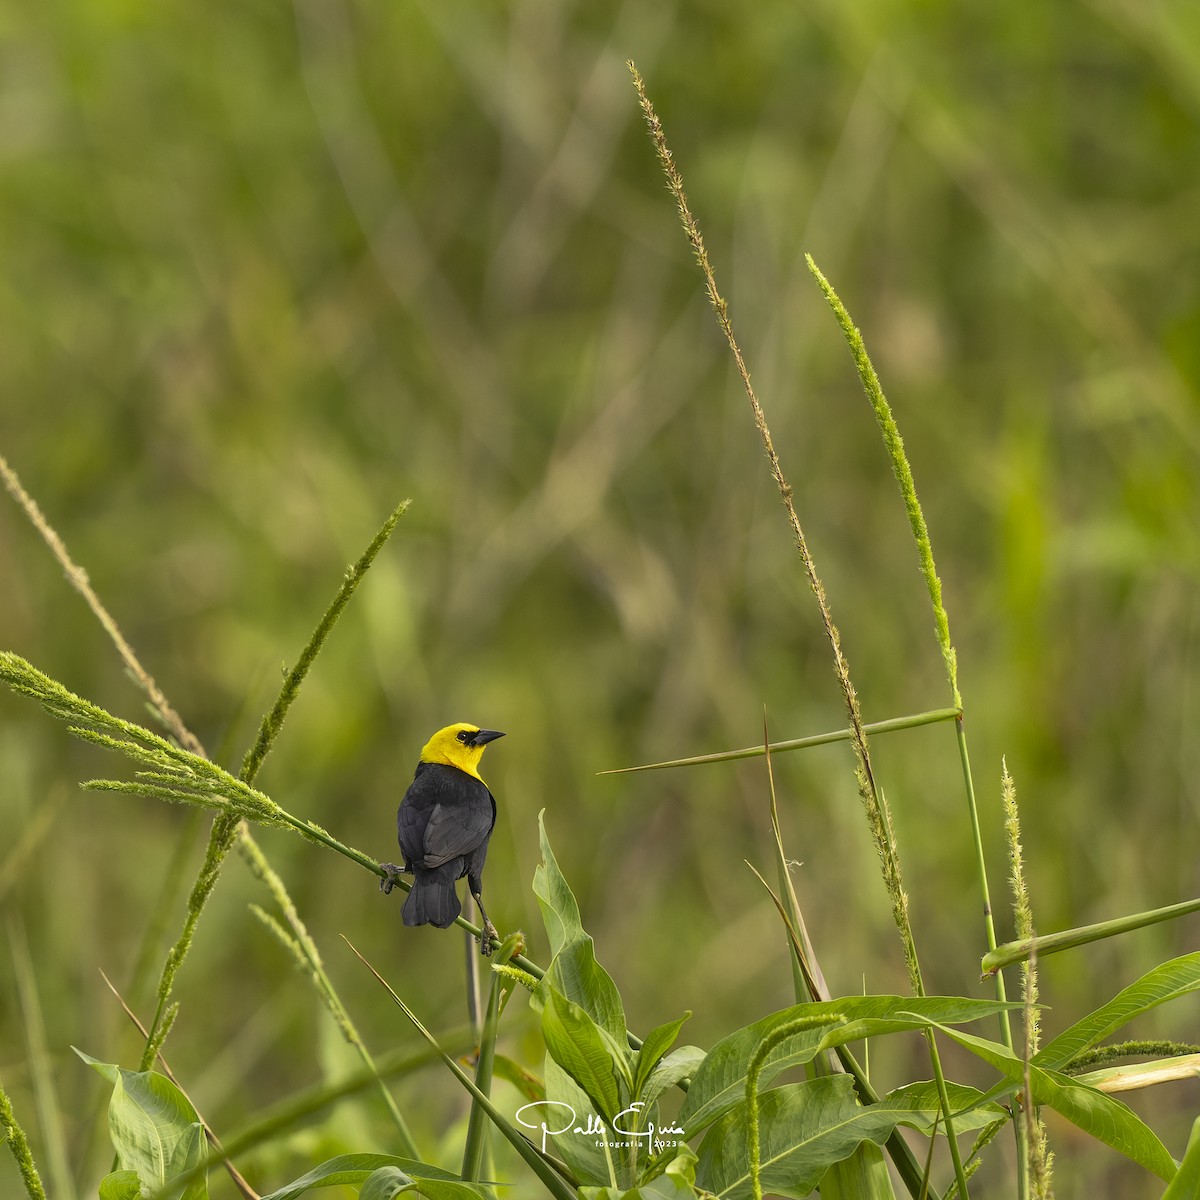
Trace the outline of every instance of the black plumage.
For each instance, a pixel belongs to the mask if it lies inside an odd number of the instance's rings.
[[[462,910],[454,884],[465,875],[472,894],[479,900],[481,889],[481,876],[496,815],[496,805],[492,794],[482,780],[451,765],[421,761],[397,812],[398,839],[404,858],[404,870],[414,874],[414,883],[403,907],[403,922],[409,926],[431,924],[442,929],[452,924]]]

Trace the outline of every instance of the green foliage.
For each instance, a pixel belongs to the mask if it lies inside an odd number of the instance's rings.
[[[101,1186],[102,1198],[106,1187],[113,1200],[125,1200],[128,1196],[153,1195],[169,1200],[208,1200],[209,1192],[200,1168],[206,1157],[205,1131],[191,1103],[171,1080],[157,1072],[133,1072],[97,1060],[76,1049],[76,1053],[114,1086],[108,1108],[110,1134],[117,1157],[118,1171],[109,1175]]]
[[[298,3],[294,11],[78,5],[62,20],[35,6],[7,23],[13,74],[5,123],[7,437],[198,727],[238,745],[244,712],[268,709],[238,774],[211,763],[134,659],[80,568],[8,470],[3,480],[57,556],[47,569],[4,529],[0,626],[29,659],[3,654],[0,671],[88,744],[66,749],[15,705],[3,725],[0,890],[39,923],[39,968],[70,979],[127,952],[129,912],[150,912],[163,864],[197,858],[155,806],[120,803],[131,795],[213,810],[215,827],[158,995],[149,1060],[177,1016],[201,1046],[228,1042],[267,984],[255,924],[213,914],[210,939],[190,937],[243,821],[300,833],[277,862],[315,934],[276,923],[307,975],[268,998],[271,1044],[214,1067],[219,1120],[286,1093],[283,1111],[242,1141],[263,1176],[285,1177],[284,1157],[332,1155],[333,1128],[291,1137],[340,1087],[294,1091],[311,1055],[310,1006],[362,1010],[370,1038],[394,1042],[393,1013],[360,993],[337,1005],[314,948],[336,930],[369,928],[389,962],[399,932],[361,916],[384,835],[413,730],[431,729],[430,711],[504,708],[531,748],[506,781],[490,880],[513,925],[542,909],[550,950],[546,971],[522,955],[497,972],[475,1079],[450,1058],[470,1047],[430,1035],[473,1108],[462,1175],[479,1176],[483,1120],[505,1135],[513,1175],[555,1197],[742,1195],[755,1156],[769,1188],[858,1199],[820,1170],[903,1125],[930,1139],[931,1178],[945,1174],[946,1135],[982,1131],[972,1165],[1004,1172],[1004,1154],[985,1155],[1004,1101],[1057,1107],[1089,1137],[1166,1178],[1181,1131],[1157,1133],[1095,1085],[1064,1073],[1111,1032],[1194,990],[1194,967],[1148,888],[1189,878],[1191,775],[1178,733],[1192,718],[1191,612],[1196,586],[1197,311],[1187,281],[1196,170],[1192,10],[1176,1],[1045,13],[768,4],[743,11],[624,6],[619,22],[569,2],[547,23],[525,11]],[[817,641],[827,635],[853,729],[781,740],[791,750],[853,740],[858,776],[817,755],[790,755],[779,784],[787,821],[802,811],[805,870],[793,879],[829,979],[886,993],[904,986],[882,943],[847,798],[863,791],[914,984],[922,988],[897,854],[899,830],[941,978],[969,978],[981,946],[954,913],[972,875],[987,919],[988,967],[1109,938],[1106,977],[1141,978],[1024,1061],[1006,1027],[997,1041],[946,1028],[979,1017],[967,997],[851,996],[769,1014],[789,993],[773,915],[738,863],[761,855],[761,776],[732,768],[595,783],[595,767],[742,743],[760,702],[788,734],[837,724]],[[784,529],[752,482],[756,449],[691,305],[693,283],[645,189],[644,149],[619,98],[617,53],[643,56],[680,121],[696,195],[734,240],[739,315],[765,400],[754,412],[820,607],[820,624],[797,619]],[[997,949],[955,669],[969,665],[985,763],[1009,751],[1030,795],[1027,862],[1049,928],[1103,902],[1126,917]],[[361,574],[352,570],[272,703],[260,682],[312,627],[310,588],[400,476],[421,500],[420,524],[360,607],[360,621],[320,682],[305,672]],[[800,278],[809,244],[862,314],[906,425],[907,447],[846,305],[818,278],[850,344],[904,500],[901,514],[868,453]],[[565,1166],[533,1150],[511,1115],[510,1081],[523,1099],[587,1110],[628,1104],[634,1134],[677,1120],[687,1137],[662,1153],[553,1134]],[[274,1197],[345,1184],[372,1200],[406,1191],[460,1198],[483,1191],[417,1158],[340,1153]],[[975,1055],[964,1067],[876,1095],[846,1044],[936,1028]],[[112,1076],[131,1144],[164,1123],[186,1163],[199,1125],[143,1071]],[[453,943],[404,934],[401,969],[409,1008],[444,1013]],[[63,571],[108,633],[155,711],[142,725],[123,719],[74,597],[60,598]],[[577,899],[545,840],[532,903],[515,877],[534,814],[548,797]],[[937,722],[956,720],[971,831],[950,822]],[[94,781],[81,816],[53,795],[100,751],[122,754],[135,776]],[[388,1097],[430,1145],[444,1108],[420,1078]],[[84,1023],[108,1043],[86,985],[48,996],[53,1030]],[[0,1092],[5,1138],[30,1197],[44,1193],[8,1094]],[[681,1018],[637,1038],[626,1014],[679,1012],[689,1004],[703,1044],[672,1049]],[[852,682],[797,512],[802,511],[860,675]],[[1079,1192],[1101,1196],[1111,1154],[1071,1152]],[[1088,971],[1047,987],[1058,1012],[1092,1008]],[[924,602],[902,526],[906,513],[933,608],[937,643],[918,649]],[[924,711],[941,656],[956,707],[867,722],[858,713]],[[122,1168],[99,1183],[102,1200],[141,1193],[139,1172]],[[711,274],[705,283],[747,388],[750,375]],[[1195,1132],[1168,1198],[1197,1193]],[[31,1055],[16,1084],[40,1096],[53,1058]],[[287,716],[291,744],[262,790],[254,784]],[[779,847],[780,893],[799,945],[791,865]],[[960,622],[951,646],[929,525]],[[86,955],[57,918],[68,904],[85,916]],[[498,999],[516,981],[530,988],[534,1018]],[[501,1036],[515,1048],[497,1057],[494,1099],[484,1064]],[[690,755],[714,765],[761,750]],[[670,906],[660,930],[637,918]]]

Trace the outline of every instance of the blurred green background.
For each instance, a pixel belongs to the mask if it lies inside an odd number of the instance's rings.
[[[1009,933],[998,800],[1001,755],[1017,779],[1035,916],[1043,932],[1168,903],[1197,893],[1200,410],[1200,8],[1185,0],[1001,6],[972,3],[623,3],[312,0],[220,6],[109,0],[0,5],[0,443],[175,706],[213,754],[234,765],[345,570],[401,496],[414,503],[323,652],[259,781],[281,803],[380,859],[394,855],[394,810],[427,735],[460,718],[508,731],[483,762],[502,809],[485,880],[490,915],[546,955],[531,890],[539,810],[637,1029],[695,1010],[684,1037],[701,1045],[790,1001],[791,984],[774,911],[742,861],[771,866],[762,762],[603,778],[605,768],[756,743],[765,710],[776,738],[844,725],[830,657],[741,391],[649,146],[623,60],[636,59],[674,149],[823,575],[867,721],[950,703],[903,509],[844,343],[802,261],[811,251],[861,326],[907,442],[946,591],[1002,936]],[[4,693],[0,710],[0,895],[8,938],[27,942],[81,1196],[105,1166],[101,1087],[68,1047],[133,1064],[137,1046],[99,977],[101,967],[148,1012],[139,955],[156,967],[183,914],[168,877],[195,874],[208,826],[147,800],[78,792],[77,782],[115,769],[27,702]],[[219,1132],[345,1062],[309,989],[246,907],[264,896],[236,859],[228,865],[178,985],[183,1008],[167,1056]],[[906,988],[845,745],[781,757],[775,765],[797,889],[834,993]],[[464,1017],[460,937],[400,927],[399,905],[349,862],[275,830],[261,836],[374,1047],[411,1036],[336,935],[347,933],[430,1023],[446,1029]],[[977,995],[982,931],[954,731],[944,725],[876,740],[931,990]],[[0,644],[122,715],[150,720],[105,637],[19,510],[0,505]],[[1051,1033],[1196,937],[1193,919],[1043,964]],[[27,1031],[9,955],[0,960],[0,1069],[44,1165],[58,1153],[34,1114]],[[363,1150],[386,1133],[365,1101],[256,1167],[264,1191],[327,1144]],[[1059,1195],[1158,1193],[1107,1153],[1073,1158],[1071,1133],[1059,1127]],[[397,1090],[425,1145],[455,1145],[462,1096],[438,1073]],[[1181,1154],[1196,1088],[1133,1100]],[[928,1070],[911,1045],[884,1086]],[[1184,1011],[1140,1032],[1187,1030]]]

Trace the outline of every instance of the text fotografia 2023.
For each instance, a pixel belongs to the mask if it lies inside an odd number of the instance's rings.
[[[594,1138],[596,1147],[626,1148],[636,1145],[643,1145],[655,1153],[682,1144],[684,1130],[671,1124],[657,1129],[651,1121],[644,1130],[628,1129],[621,1123],[624,1118],[632,1118],[628,1123],[636,1124],[641,1111],[645,1106],[643,1102],[635,1102],[614,1117],[609,1129],[595,1113],[588,1114],[585,1125],[577,1125],[577,1115],[573,1107],[565,1102],[545,1100],[532,1102],[521,1107],[515,1114],[516,1120],[527,1128],[541,1131],[541,1149],[545,1153],[547,1137],[569,1133]],[[540,1120],[531,1119],[540,1115]],[[548,1124],[552,1119],[554,1126]]]

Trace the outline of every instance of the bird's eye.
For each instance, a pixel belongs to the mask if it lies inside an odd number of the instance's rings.
[[[468,731],[462,730],[457,735],[457,740],[465,744],[469,741],[470,735]]]

